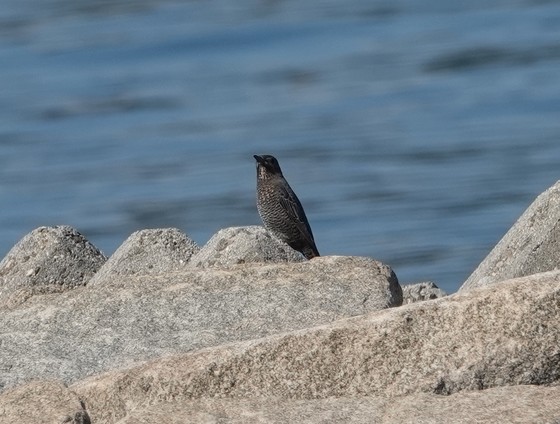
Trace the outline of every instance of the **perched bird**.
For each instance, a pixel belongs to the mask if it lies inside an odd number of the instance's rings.
[[[284,177],[278,162],[276,158],[270,155],[253,155],[257,162],[257,208],[264,225],[267,230],[295,250],[301,252],[308,260],[319,255],[312,232],[301,203]]]

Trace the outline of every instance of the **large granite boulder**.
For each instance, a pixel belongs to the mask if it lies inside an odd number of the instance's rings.
[[[122,418],[95,419],[92,424],[182,424],[186,423],[209,424],[221,423],[236,424],[260,424],[264,423],[285,424],[297,423],[316,424],[324,423],[389,424],[439,424],[443,423],[458,424],[525,424],[529,423],[558,424],[560,417],[560,387],[531,386],[498,387],[479,391],[462,392],[447,396],[424,393],[396,397],[360,396],[319,399],[290,399],[274,397],[236,398],[204,398],[195,400],[152,402],[147,399],[143,406],[125,412]],[[87,412],[80,408],[79,399],[76,393],[56,382],[34,382],[0,394],[0,424],[43,424],[90,424]]]
[[[77,395],[60,382],[56,381],[35,381],[28,384],[13,388],[0,393],[0,424],[92,424],[84,405]]]
[[[464,291],[504,280],[552,270],[560,268],[560,180],[535,200],[464,283],[459,291]]]
[[[129,276],[107,276],[93,284],[64,293],[32,297],[17,308],[0,309],[0,390],[33,379],[53,378],[71,382],[101,371],[122,368],[135,362],[240,340],[254,339],[277,333],[314,326],[401,304],[402,293],[396,277],[389,267],[371,259],[355,257],[320,257],[309,261],[293,263],[236,265],[228,268],[196,268],[157,275]]]
[[[202,399],[193,401],[158,404],[133,411],[117,423],[121,424],[153,424],[165,422],[167,424],[182,424],[186,422],[242,424],[282,423],[286,424],[297,423],[317,424],[330,423],[395,424],[481,424],[514,424],[541,423],[556,424],[560,422],[560,387],[515,386],[490,389],[482,391],[458,393],[450,396],[442,396],[431,394],[418,394],[391,398],[376,396],[363,396],[307,400],[274,398],[230,399]]]
[[[53,227],[39,227],[21,239],[0,263],[0,304],[19,304],[35,294],[61,292],[85,285],[106,260],[105,256],[81,234],[73,228],[68,226],[57,226]]]
[[[273,236],[263,226],[249,226],[245,227],[232,227],[223,229],[216,233],[197,254],[193,256],[190,263],[192,266],[205,267],[215,267],[258,262],[276,263],[281,262],[300,262],[306,260],[301,254]]]
[[[175,355],[152,361],[124,370],[113,371],[84,379],[70,386],[86,403],[89,414],[96,423],[110,423],[147,404],[154,405],[172,400],[177,403],[206,398],[251,398],[270,397],[299,400],[371,396],[393,397],[424,393],[443,395],[504,386],[559,384],[560,377],[560,272],[551,272],[504,282],[491,287],[383,311],[374,312],[320,326],[238,343],[200,350],[189,354]]]
[[[0,378],[0,423],[139,424],[198,422],[259,423],[263,422],[490,423],[560,423],[560,270],[498,282],[487,280],[481,287],[446,297],[433,283],[406,286],[403,292],[391,268],[372,259],[356,257],[320,257],[307,261],[258,227],[227,229],[201,251],[179,230],[148,230],[133,234],[89,283],[93,268],[83,251],[99,252],[70,227],[40,230],[0,263]],[[546,256],[518,256],[528,264],[546,264],[553,254],[555,224],[549,221],[549,232],[543,230],[536,249]],[[554,205],[553,196],[541,205],[544,211]],[[535,211],[534,220],[548,222],[541,212]],[[45,252],[43,265],[34,264]],[[54,268],[44,275],[41,266]],[[535,240],[527,234],[529,246]]]
[[[148,229],[135,232],[124,242],[98,271],[88,283],[90,285],[96,284],[100,281],[104,281],[121,278],[125,276],[144,275],[154,275],[182,270],[186,268],[191,257],[200,250],[196,243],[178,229],[172,228],[164,229]]]

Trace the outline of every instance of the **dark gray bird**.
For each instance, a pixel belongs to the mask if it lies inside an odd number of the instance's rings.
[[[257,209],[266,229],[295,250],[300,252],[308,259],[320,256],[314,241],[314,238],[303,208],[298,198],[284,177],[278,162],[276,158],[270,155],[253,155],[257,162]]]

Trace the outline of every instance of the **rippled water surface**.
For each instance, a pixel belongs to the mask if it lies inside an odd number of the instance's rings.
[[[71,224],[109,255],[136,229],[178,226],[202,246],[220,227],[259,224],[254,198],[255,180],[253,153],[276,154],[285,174],[304,205],[322,255],[370,255],[391,265],[402,283],[431,279],[450,292],[456,289],[531,202],[560,177],[560,2],[551,1],[347,1],[116,1],[4,0],[0,13],[0,229],[0,257],[25,234],[40,225]]]

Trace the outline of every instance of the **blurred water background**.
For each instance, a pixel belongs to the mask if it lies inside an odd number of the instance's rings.
[[[71,224],[109,256],[136,229],[177,226],[202,246],[221,227],[260,224],[255,205],[255,153],[274,153],[306,210],[321,254],[368,255],[390,264],[402,283],[431,280],[453,293],[532,201],[560,177],[560,1],[355,0],[196,0],[180,2],[160,0],[2,0],[0,11],[0,257],[36,226]]]

